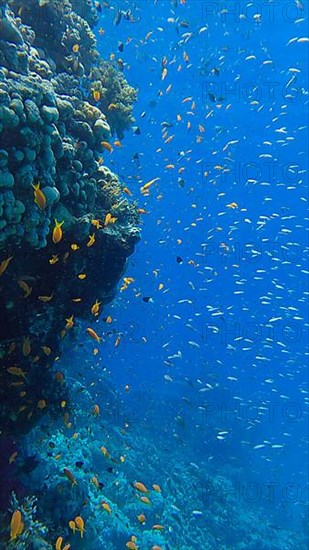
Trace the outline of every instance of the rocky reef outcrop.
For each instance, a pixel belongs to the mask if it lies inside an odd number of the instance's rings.
[[[133,122],[132,109],[137,94],[113,64],[100,59],[92,29],[99,19],[96,4],[91,0],[0,0],[0,305],[1,311],[0,344],[0,431],[3,436],[27,432],[46,409],[57,415],[67,391],[63,378],[51,367],[76,329],[76,320],[80,318],[93,320],[92,305],[99,301],[101,307],[112,299],[116,285],[125,268],[126,262],[139,238],[139,218],[137,206],[122,193],[123,185],[104,163],[102,155],[109,147],[109,141],[115,133],[120,139]]]

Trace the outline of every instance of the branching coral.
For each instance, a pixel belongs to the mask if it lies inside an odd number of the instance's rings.
[[[45,540],[48,534],[48,530],[45,525],[36,519],[37,511],[37,500],[34,496],[25,498],[23,502],[19,502],[14,492],[12,495],[12,511],[18,510],[20,511],[23,525],[22,532],[17,537],[12,540],[8,540],[5,547],[9,550],[51,550],[52,546]]]

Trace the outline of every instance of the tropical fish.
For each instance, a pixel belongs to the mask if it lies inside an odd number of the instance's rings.
[[[51,301],[53,297],[53,294],[49,295],[51,296],[43,296],[45,295],[38,296],[38,300],[39,300],[44,303]]]
[[[55,224],[52,235],[52,239],[55,244],[59,243],[61,241],[63,234],[62,230],[61,228],[65,221],[59,222],[55,219]]]
[[[90,235],[89,234],[89,239],[87,243],[87,247],[89,247],[93,246],[93,245],[95,242],[95,233],[94,233]]]
[[[93,90],[92,95],[93,95],[93,99],[97,102],[99,102],[101,98],[101,94],[99,90]]]
[[[110,456],[109,452],[107,451],[106,447],[102,446],[101,447],[100,449],[103,454],[106,458],[109,458]]]
[[[101,342],[102,338],[98,336],[98,335],[93,329],[89,327],[89,328],[86,329],[89,335],[95,340],[99,343]]]
[[[74,324],[74,315],[70,316],[72,317],[66,318],[66,324],[65,328],[68,330],[73,328]]]
[[[23,340],[22,351],[24,356],[28,357],[30,355],[31,351],[31,346],[29,337],[24,337]]]
[[[75,520],[76,528],[80,531],[81,537],[82,538],[83,538],[84,530],[85,532],[84,522],[83,518],[80,516],[76,516],[74,522]]]
[[[49,263],[52,265],[58,262],[59,260],[59,259],[58,255],[52,255],[52,257],[53,258],[49,259]]]
[[[10,455],[9,460],[8,459],[9,464],[13,464],[11,463],[15,462],[16,456],[17,458],[18,452],[16,451],[14,452]]]
[[[104,510],[105,510],[109,513],[111,513],[111,509],[108,503],[104,501],[102,501],[101,504]]]
[[[105,141],[102,141],[101,144],[102,147],[107,150],[107,151],[112,152],[113,150],[112,146],[110,145],[111,144]]]
[[[46,198],[44,194],[40,188],[40,183],[36,183],[38,184],[32,185],[32,186],[34,190],[34,201],[41,210],[44,210],[46,206]]]
[[[100,414],[100,410],[99,405],[95,404],[92,412],[94,416],[99,416]]]
[[[134,488],[138,491],[142,493],[148,493],[148,490],[144,484],[140,482],[134,482],[133,485]]]
[[[15,510],[12,515],[10,525],[10,540],[14,540],[23,532],[24,526],[24,525],[22,521],[22,515],[20,511],[21,510]]]
[[[71,480],[72,485],[77,485],[77,482],[75,478],[70,470],[66,468],[64,468],[63,472],[65,476],[69,479],[70,482]]]
[[[0,263],[0,277],[5,272],[8,267],[10,263],[13,258],[13,256],[11,256],[4,260]]]
[[[14,367],[9,367],[7,370],[9,373],[15,376],[23,376],[21,377],[26,378],[26,374],[20,367],[16,367],[12,366]]]
[[[157,177],[148,182],[142,186],[140,190],[142,194],[145,194],[152,185],[160,179],[161,178]]]
[[[72,529],[73,533],[74,534],[75,534],[76,528],[76,526],[75,521],[71,520],[69,522],[69,527]]]

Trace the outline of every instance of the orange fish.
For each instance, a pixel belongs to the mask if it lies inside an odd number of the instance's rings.
[[[148,493],[148,490],[144,484],[140,482],[134,482],[133,485],[134,488],[138,491],[142,493]]]
[[[89,335],[95,340],[99,343],[100,343],[102,338],[98,336],[98,335],[93,329],[89,327],[89,328],[86,329]]]
[[[141,503],[142,501],[143,503],[149,505],[147,504],[151,504],[151,502],[149,498],[145,496],[142,496],[140,499]]]
[[[80,516],[76,516],[74,520],[77,528],[80,532],[81,536],[81,538],[83,538],[84,530],[85,532],[84,522],[83,518]]]
[[[31,352],[31,348],[30,341],[29,337],[24,337],[23,340],[22,351],[24,355],[24,356],[28,357],[29,356]]]
[[[78,53],[79,51],[79,46],[78,44],[74,44],[72,48],[72,50],[74,53]]]
[[[40,187],[40,183],[37,184],[32,186],[34,190],[34,201],[41,210],[44,210],[46,206],[46,198],[44,194],[41,190]]]
[[[15,540],[23,531],[24,525],[22,521],[22,515],[20,511],[21,510],[15,510],[12,515],[11,521],[10,524],[10,540]]]
[[[157,492],[161,492],[161,489],[159,485],[155,484],[152,485],[152,486],[155,491]]]
[[[65,221],[59,222],[55,219],[55,226],[53,230],[52,237],[53,242],[56,244],[60,242],[62,238],[63,234],[62,230],[61,228]]]
[[[92,94],[93,96],[93,98],[96,102],[100,101],[101,97],[101,94],[99,90],[93,90]]]
[[[160,524],[156,524],[152,526],[152,529],[155,530],[160,531],[164,530],[164,526]]]
[[[17,282],[20,288],[25,292],[24,297],[25,298],[26,298],[31,294],[32,290],[32,289],[24,280],[20,279]]]
[[[91,480],[94,485],[98,488],[100,488],[100,485],[98,480],[96,476],[93,476]]]
[[[92,412],[94,416],[99,416],[100,414],[100,410],[99,405],[95,404]]]
[[[111,509],[108,503],[104,501],[102,501],[101,504],[104,510],[105,510],[109,513],[111,513]]]
[[[109,458],[110,456],[109,452],[107,451],[106,447],[102,446],[101,447],[100,449],[103,454],[106,458]]]
[[[99,313],[100,306],[102,302],[99,302],[97,299],[96,301],[91,308],[91,313],[95,316],[97,316]]]
[[[8,267],[10,263],[13,258],[13,256],[11,256],[4,260],[0,263],[0,276],[5,272]]]
[[[16,367],[12,366],[14,367],[9,367],[7,370],[9,373],[15,376],[22,376],[20,377],[26,378],[26,374],[20,367]]]
[[[238,208],[238,204],[236,202],[232,202],[226,205],[228,208],[234,209]]]
[[[45,400],[43,399],[42,399],[38,401],[37,406],[40,410],[44,410],[42,409],[46,408],[47,405]]]
[[[110,143],[105,141],[102,141],[101,144],[102,147],[108,151],[111,152],[113,151],[113,149]]]
[[[72,485],[77,485],[77,482],[72,473],[69,469],[65,468],[64,468],[63,472],[66,477],[71,481]]]
[[[138,521],[142,524],[145,523],[146,520],[146,516],[143,514],[141,514],[137,516]]]
[[[62,546],[63,538],[60,536],[59,536],[56,541],[56,542],[55,546],[56,550],[61,550]]]
[[[52,351],[50,347],[46,346],[42,346],[41,348],[46,355],[48,356],[50,355]]]
[[[74,521],[72,520],[70,521],[69,522],[69,527],[72,529],[73,533],[74,535],[76,530],[76,525]]]
[[[102,224],[101,226],[100,220],[93,219],[92,221],[91,219],[91,224],[94,225],[94,226],[96,229],[100,229],[104,226]]]
[[[138,547],[135,542],[131,540],[126,543],[126,547],[130,550],[138,550]]]

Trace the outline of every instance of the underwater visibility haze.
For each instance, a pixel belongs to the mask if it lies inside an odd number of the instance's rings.
[[[308,539],[308,0],[0,0],[0,509],[0,549],[11,550],[307,550]]]

